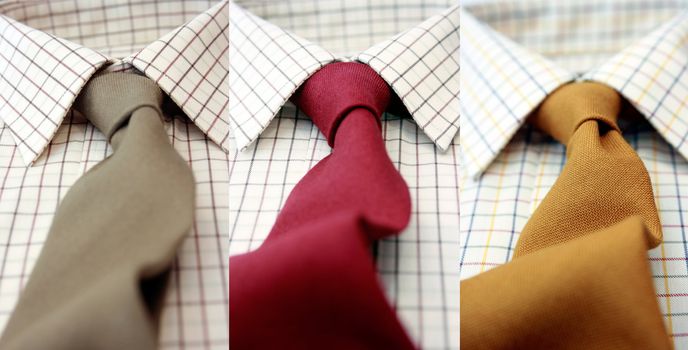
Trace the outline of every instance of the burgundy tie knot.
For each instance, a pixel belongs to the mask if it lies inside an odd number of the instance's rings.
[[[334,145],[334,137],[341,122],[352,110],[359,108],[365,108],[376,116],[380,117],[387,107],[390,99],[390,89],[384,80],[371,68],[365,64],[352,62],[336,62],[325,66],[306,81],[292,99],[313,121],[326,137],[330,146]]]
[[[312,348],[341,349],[414,349],[413,344],[385,298],[374,270],[375,263],[369,253],[369,243],[401,232],[410,221],[411,201],[408,187],[389,158],[382,133],[380,116],[387,107],[391,93],[385,82],[368,66],[358,63],[332,63],[313,75],[294,96],[293,100],[313,121],[328,139],[333,151],[311,168],[292,190],[266,240],[259,249],[230,259],[230,323],[239,326],[231,328],[231,347],[254,348]],[[265,330],[269,330],[271,336],[265,336]]]

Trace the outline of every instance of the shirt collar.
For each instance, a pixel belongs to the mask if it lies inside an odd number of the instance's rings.
[[[441,150],[446,150],[458,130],[459,112],[458,103],[459,85],[458,79],[459,15],[459,5],[454,6],[414,27],[409,29],[350,58],[337,57],[323,48],[264,20],[235,4],[230,4],[229,26],[232,39],[231,45],[229,74],[230,78],[229,121],[237,148],[244,151],[258,137],[286,102],[305,80],[325,65],[337,60],[355,60],[368,64],[392,87],[421,129]]]
[[[27,165],[33,163],[43,152],[52,139],[81,89],[95,72],[116,60],[91,49],[27,26],[8,17],[0,15],[0,67],[4,67],[0,73],[0,116],[11,132],[20,154]],[[205,134],[226,151],[229,131],[227,116],[228,64],[227,60],[228,42],[227,30],[228,26],[227,0],[212,7],[192,20],[145,47],[140,51],[121,60],[130,64],[157,83]]]
[[[688,77],[688,11],[680,14],[670,21],[614,56],[603,64],[579,77],[575,74],[558,66],[544,57],[521,46],[480,22],[467,12],[462,11],[461,66],[462,101],[461,106],[462,129],[461,133],[462,157],[464,168],[468,176],[476,178],[489,166],[524,122],[526,118],[544,99],[548,94],[563,84],[576,79],[597,81],[614,87],[642,113],[664,138],[684,156],[688,158],[688,146],[685,141],[688,134],[688,87],[684,84]]]

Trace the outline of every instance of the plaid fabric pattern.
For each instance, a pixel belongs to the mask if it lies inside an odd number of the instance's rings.
[[[409,186],[412,202],[412,217],[408,228],[397,237],[378,242],[374,248],[378,272],[387,295],[413,339],[425,349],[454,349],[458,347],[458,324],[459,312],[457,259],[458,260],[459,201],[458,135],[446,153],[438,152],[431,140],[419,130],[415,122],[387,113],[383,118],[383,134],[389,156]],[[230,256],[257,248],[266,237],[291,190],[307,171],[332,151],[323,136],[306,115],[289,104],[280,110],[277,117],[249,149],[230,156]]]
[[[622,117],[621,127],[628,142],[635,148],[650,173],[664,233],[664,243],[648,253],[659,303],[677,348],[688,348],[688,279],[688,243],[683,222],[686,211],[682,194],[688,169],[683,142],[688,114],[687,56],[688,42],[688,1],[665,1],[647,2],[634,0],[545,2],[500,0],[467,6],[462,14],[462,76],[462,157],[464,169],[461,193],[461,278],[467,278],[509,261],[521,230],[559,175],[565,161],[565,147],[525,123],[525,119],[547,94],[563,83],[573,80],[594,80],[612,86],[622,93],[632,107]],[[507,55],[497,56],[500,47]]]
[[[228,263],[227,259],[228,211],[228,155],[220,145],[227,142],[227,55],[228,1],[204,1],[155,2],[147,1],[116,1],[105,4],[100,2],[64,0],[46,2],[0,1],[0,60],[4,60],[0,77],[0,117],[4,122],[0,127],[0,290],[0,328],[5,324],[40,252],[59,201],[79,177],[110,154],[111,150],[103,135],[69,106],[94,70],[125,71],[149,75],[170,95],[170,103],[164,108],[167,119],[166,127],[170,140],[192,169],[196,180],[196,218],[189,236],[183,243],[175,262],[161,325],[160,347],[168,349],[226,349],[228,345]]]
[[[376,45],[357,56],[357,60],[367,64],[377,71],[391,86],[407,108],[419,127],[435,142],[440,149],[446,150],[458,131],[459,111],[458,112],[459,84],[458,74],[459,70],[458,48],[459,38],[459,7],[455,6],[446,10],[440,15],[431,18],[419,25],[393,38]]]
[[[295,36],[247,12],[235,4],[231,4],[230,15],[231,36],[230,67],[230,119],[234,132],[234,139],[238,148],[243,150],[260,135],[283,104],[310,75],[335,59],[330,53],[304,39]]]
[[[419,346],[428,349],[458,348],[458,272],[456,268],[459,224],[458,205],[459,150],[458,145],[458,31],[459,11],[454,0],[417,1],[413,0],[371,1],[338,1],[292,0],[284,2],[237,1],[237,6],[230,5],[230,114],[231,136],[238,146],[230,152],[230,238],[229,247],[230,255],[246,252],[260,246],[294,185],[331,150],[323,136],[306,115],[287,100],[303,81],[324,65],[335,60],[358,60],[369,64],[390,84],[414,118],[387,113],[383,117],[382,130],[389,156],[409,186],[412,200],[412,218],[408,228],[397,237],[378,242],[373,249],[382,285],[406,328]]]
[[[332,52],[304,38],[265,20],[237,5],[230,5],[230,23],[232,36],[230,43],[230,119],[237,148],[245,150],[267,126],[280,108],[307,78],[327,63],[337,60],[356,60],[369,64],[397,93],[418,124],[442,150],[446,150],[458,129],[458,106],[454,102],[458,100],[458,78],[459,12],[458,5],[447,8],[452,1],[445,1],[444,11],[428,19],[418,17],[418,24],[361,52],[348,55],[344,52]],[[314,22],[293,8],[326,7],[329,13],[350,13],[359,5],[330,1],[321,2],[295,1],[287,7],[274,6],[265,18],[293,16],[292,21],[302,20],[313,24],[303,34],[318,39],[319,20]],[[368,14],[372,18],[380,16],[398,6],[402,8],[410,6],[410,1],[401,1],[384,7],[363,6],[357,11]],[[332,22],[330,18],[324,20],[322,27]],[[339,35],[339,41],[344,41],[347,37]],[[427,5],[415,5],[419,10]],[[335,21],[336,26],[345,25]]]
[[[132,62],[133,66],[155,81],[210,139],[228,151],[229,124],[227,119],[228,111],[228,5],[227,1],[221,1],[207,11],[147,46],[132,57],[123,60]]]
[[[107,62],[106,57],[92,50],[67,41],[56,38],[44,32],[34,30],[3,15],[0,19],[0,30],[3,34],[0,38],[0,64],[3,68],[0,83],[0,90],[3,103],[0,107],[0,115],[13,134],[20,153],[26,163],[32,163],[42,152],[50,141],[76,97],[80,89],[95,71]]]

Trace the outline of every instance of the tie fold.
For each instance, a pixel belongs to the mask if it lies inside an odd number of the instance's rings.
[[[662,315],[657,303],[646,251],[662,242],[662,233],[649,176],[640,158],[622,136],[616,123],[622,100],[613,89],[597,83],[571,83],[560,88],[547,98],[533,117],[533,123],[567,146],[567,161],[560,175],[522,230],[511,262],[461,282],[461,346],[470,349],[671,349],[672,345],[664,327]]]
[[[369,242],[366,233],[366,227],[356,213],[341,211],[325,217],[309,226],[282,236],[273,238],[251,253],[233,257],[230,266],[230,313],[232,348],[242,349],[412,349],[413,345],[398,321],[379,284],[373,261],[368,248]]]
[[[588,82],[569,84],[559,89],[546,99],[535,115],[533,122],[561,142],[567,142],[567,161],[559,177],[531,217],[522,231],[514,253],[515,258],[545,247],[561,243],[613,225],[630,216],[640,215],[648,227],[647,241],[650,248],[656,247],[662,241],[662,232],[649,175],[642,161],[619,132],[616,122],[620,106],[620,97],[613,89],[597,83]]]
[[[389,159],[381,133],[380,118],[389,102],[391,93],[384,80],[373,70],[364,64],[349,62],[329,64],[317,72],[306,82],[293,100],[313,121],[325,135],[333,148],[333,152],[315,165],[294,188],[278,217],[270,235],[276,235],[306,224],[340,210],[352,210],[358,212],[365,220],[371,240],[382,238],[399,232],[408,224],[411,209],[410,198],[407,185]]]
[[[95,78],[85,86],[77,106],[101,131],[119,143],[113,154],[81,176],[65,195],[57,209],[44,246],[0,341],[1,349],[136,349],[149,350],[157,347],[159,321],[168,280],[177,249],[192,227],[194,213],[195,189],[192,171],[171,144],[160,117],[160,109],[157,104],[163,99],[160,89],[146,78],[123,73],[111,73]]]
[[[314,122],[326,136],[332,148],[332,153],[318,162],[294,187],[281,210],[269,235],[258,250],[230,258],[230,337],[232,349],[410,349],[415,348],[381,289],[368,246],[375,240],[397,234],[408,224],[411,208],[408,187],[390,160],[381,134],[380,117],[389,102],[390,92],[385,82],[371,69],[363,64],[347,62],[330,64],[314,74],[294,97],[294,101]]]
[[[665,329],[661,312],[657,304],[647,257],[646,228],[641,217],[634,216],[610,227],[570,241],[538,250],[506,264],[461,282],[461,347],[467,349],[671,349],[672,345]]]

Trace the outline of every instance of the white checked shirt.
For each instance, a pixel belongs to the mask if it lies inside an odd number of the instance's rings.
[[[228,141],[228,1],[165,1],[123,0],[103,2],[71,0],[57,0],[48,2],[0,1],[0,159],[0,328],[4,327],[40,252],[59,201],[81,175],[110,154],[111,150],[104,136],[70,107],[80,90],[98,69],[136,72],[156,81],[172,101],[165,114],[169,119],[165,126],[173,144],[192,169],[197,183],[196,218],[192,231],[182,245],[175,263],[162,319],[160,344],[163,349],[226,349],[228,345],[228,283],[227,279],[228,177],[227,145]]]
[[[387,113],[383,117],[382,130],[389,155],[409,186],[413,205],[410,225],[397,237],[381,241],[375,247],[377,265],[383,287],[409,333],[418,344],[427,349],[454,349],[458,347],[458,237],[459,226],[458,203],[458,92],[459,9],[456,0],[396,0],[376,1],[354,0],[324,0],[258,1],[242,0],[230,5],[229,101],[230,141],[230,256],[260,247],[294,185],[320,160],[332,151],[320,131],[287,99],[308,77],[330,62],[355,60],[368,64],[392,87],[410,113],[408,117]]]
[[[658,300],[669,332],[678,348],[688,349],[688,163],[688,1],[597,0],[534,1],[496,0],[481,3],[473,2],[462,10],[461,55],[461,155],[463,170],[461,197],[461,279],[467,278],[509,261],[521,230],[559,175],[565,161],[565,147],[525,123],[526,118],[549,93],[564,83],[574,80],[594,80],[611,86],[618,90],[639,113],[639,119],[626,119],[631,113],[621,116],[621,125],[625,138],[638,153],[650,174],[664,232],[664,243],[648,253]]]

